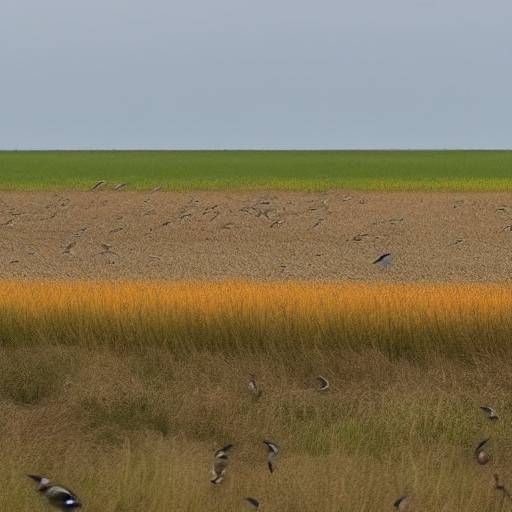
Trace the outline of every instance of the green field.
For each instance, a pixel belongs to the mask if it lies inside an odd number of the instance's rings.
[[[124,181],[130,188],[145,189],[159,186],[171,190],[206,189],[246,189],[323,190],[337,188],[347,188],[363,190],[454,190],[459,191],[490,190],[503,191],[512,189],[512,151],[65,151],[0,151],[0,189],[39,189],[88,188],[99,180],[106,180],[109,187]]]

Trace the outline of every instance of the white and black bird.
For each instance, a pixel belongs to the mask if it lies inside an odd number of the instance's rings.
[[[494,408],[490,406],[486,405],[487,406],[480,406],[480,409],[486,414],[487,418],[494,421],[498,419],[498,416]]]
[[[259,389],[255,379],[254,375],[250,375],[250,378],[248,384],[249,391],[257,398],[261,396],[261,390]]]
[[[316,378],[320,385],[319,391],[326,391],[330,388],[330,384],[328,380],[324,377],[320,375],[316,377]]]
[[[97,181],[90,189],[90,191],[94,191],[104,186],[107,182],[104,180],[99,180],[101,181]]]
[[[75,510],[82,507],[82,505],[76,494],[70,490],[58,484],[52,484],[48,478],[36,475],[28,475],[28,477],[36,481],[38,485],[37,489],[47,500],[50,505],[62,511],[68,511]]]
[[[226,470],[228,463],[228,451],[234,446],[231,444],[229,444],[215,451],[214,456],[214,460],[212,468],[212,473],[214,477],[211,481],[212,484],[217,485],[221,483],[224,479]]]
[[[279,454],[280,450],[279,446],[273,442],[264,440],[263,443],[267,446],[268,452],[267,460],[268,466],[270,473],[273,473],[274,469],[274,461],[278,454]]]
[[[391,253],[385,253],[381,255],[371,263],[376,264],[377,264],[383,268],[387,268],[391,266],[393,262],[393,258]]]
[[[261,509],[260,508],[260,501],[252,497],[247,497],[243,499],[247,502],[248,502],[252,509],[257,510]]]
[[[488,454],[484,449],[484,447],[489,440],[489,438],[487,438],[479,443],[476,448],[474,454],[475,454],[475,458],[478,464],[483,465],[487,464],[490,460],[490,456]]]
[[[410,508],[410,497],[406,495],[399,497],[394,503],[393,506],[399,511],[400,511],[404,512],[409,510]]]

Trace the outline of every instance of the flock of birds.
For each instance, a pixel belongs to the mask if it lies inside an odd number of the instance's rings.
[[[46,477],[32,474],[27,476],[37,482],[37,491],[44,496],[49,504],[62,511],[73,511],[82,507],[82,503],[76,494],[68,488],[58,484],[54,484]],[[229,455],[234,446],[230,443],[214,451],[214,459],[212,467],[213,478],[209,481],[214,485],[220,485],[225,478],[229,460]],[[269,440],[262,440],[267,450],[267,463],[268,469],[271,474],[275,471],[276,459],[281,451],[279,445]],[[486,438],[479,443],[474,452],[475,461],[480,465],[485,465],[490,462],[491,458],[485,447],[491,438]],[[401,512],[411,512],[411,495],[401,495],[393,504],[394,508]],[[494,472],[494,488],[502,494],[503,500],[508,498],[512,502],[512,495],[508,488],[502,483],[498,474]],[[249,391],[254,397],[259,398],[263,391],[258,387],[255,377],[251,374],[248,384]],[[487,405],[479,407],[490,421],[498,421],[498,415],[493,407]],[[330,384],[328,379],[320,375],[315,378],[319,384],[318,391],[323,392],[330,390]],[[242,499],[253,509],[258,511],[261,507],[261,501],[254,497],[249,496]]]

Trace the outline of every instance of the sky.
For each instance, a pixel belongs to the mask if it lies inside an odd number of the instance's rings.
[[[512,148],[512,98],[512,2],[508,0],[186,0],[2,0],[0,19],[0,149],[267,149]]]

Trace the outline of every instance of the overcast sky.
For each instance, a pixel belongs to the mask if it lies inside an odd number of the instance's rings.
[[[512,1],[504,0],[170,0],[0,0],[0,148],[109,148],[512,148]]]

